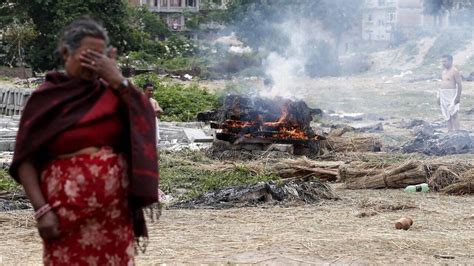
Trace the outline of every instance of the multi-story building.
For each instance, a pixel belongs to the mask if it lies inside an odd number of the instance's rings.
[[[407,25],[412,26],[420,24],[423,12],[422,5],[422,0],[366,0],[364,10],[362,25],[362,36],[363,40],[376,41],[389,41],[393,39],[396,30]]]
[[[392,41],[396,36],[396,34],[401,34],[408,36],[414,33],[416,28],[427,27],[435,25],[445,26],[449,24],[449,16],[448,12],[443,12],[436,16],[428,15],[424,14],[423,0],[366,0],[364,10],[362,25],[362,36],[363,40],[374,41]]]
[[[129,0],[129,3],[135,6],[146,6],[151,11],[158,14],[169,27],[171,30],[178,31],[182,31],[186,29],[185,24],[186,21],[184,13],[189,12],[199,12],[201,0]]]
[[[202,11],[207,11],[214,10],[225,9],[227,4],[230,0],[129,0],[129,3],[134,6],[144,6],[148,7],[150,11],[157,13],[170,28],[172,30],[177,31],[181,31],[186,30],[185,24],[186,20],[185,13],[189,12],[194,13]]]

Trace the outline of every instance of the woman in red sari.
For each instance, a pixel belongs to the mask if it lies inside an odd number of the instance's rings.
[[[106,55],[108,44],[107,32],[92,19],[83,19],[74,22],[65,29],[59,47],[65,66],[65,73],[55,72],[47,74],[46,80],[31,96],[23,113],[17,138],[14,157],[10,170],[11,175],[22,185],[34,209],[39,233],[44,243],[44,264],[49,265],[131,265],[134,261],[134,239],[147,238],[147,233],[142,208],[158,200],[158,174],[154,114],[147,98],[124,78],[115,63],[115,48]]]

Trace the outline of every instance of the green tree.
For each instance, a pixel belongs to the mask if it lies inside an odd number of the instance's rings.
[[[147,34],[147,37],[152,40],[163,39],[171,35],[171,33],[167,25],[155,14],[149,11],[147,7],[141,6],[143,7],[134,7],[136,8],[130,7],[129,12],[133,28]]]
[[[55,68],[58,58],[55,54],[58,39],[64,26],[76,19],[83,16],[88,15],[102,22],[108,31],[112,41],[112,45],[118,48],[120,52],[130,50],[139,47],[133,35],[130,24],[126,1],[120,0],[85,0],[81,1],[71,0],[17,0],[9,3],[9,6],[1,6],[6,10],[10,9],[20,13],[27,14],[32,20],[39,34],[34,40],[34,45],[29,49],[28,58],[29,62],[34,69],[45,70]]]
[[[23,23],[15,20],[5,27],[2,36],[3,49],[5,53],[5,57],[2,60],[4,64],[11,66],[24,66],[25,51],[32,41],[37,35],[33,24],[29,22]]]

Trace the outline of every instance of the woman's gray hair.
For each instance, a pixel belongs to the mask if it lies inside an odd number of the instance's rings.
[[[107,47],[109,43],[108,33],[99,23],[94,20],[90,18],[83,18],[74,21],[63,30],[62,36],[59,43],[59,51],[64,47],[68,50],[69,53],[74,53],[75,50],[80,47],[82,40],[86,37],[91,37],[100,39],[104,40]]]

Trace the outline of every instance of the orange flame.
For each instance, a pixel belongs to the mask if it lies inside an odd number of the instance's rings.
[[[252,126],[261,125],[260,130],[264,127],[268,127],[276,129],[278,133],[272,134],[271,138],[286,139],[301,140],[309,140],[309,136],[297,125],[288,120],[289,113],[287,107],[284,107],[281,112],[281,115],[277,121],[271,122],[265,122],[261,121],[261,117],[256,118],[259,121],[251,121],[229,120],[224,121],[224,128],[233,129],[241,129]],[[244,137],[247,138],[252,138],[252,134],[245,134]],[[270,136],[266,137],[270,139]],[[314,138],[317,139],[317,137]]]

